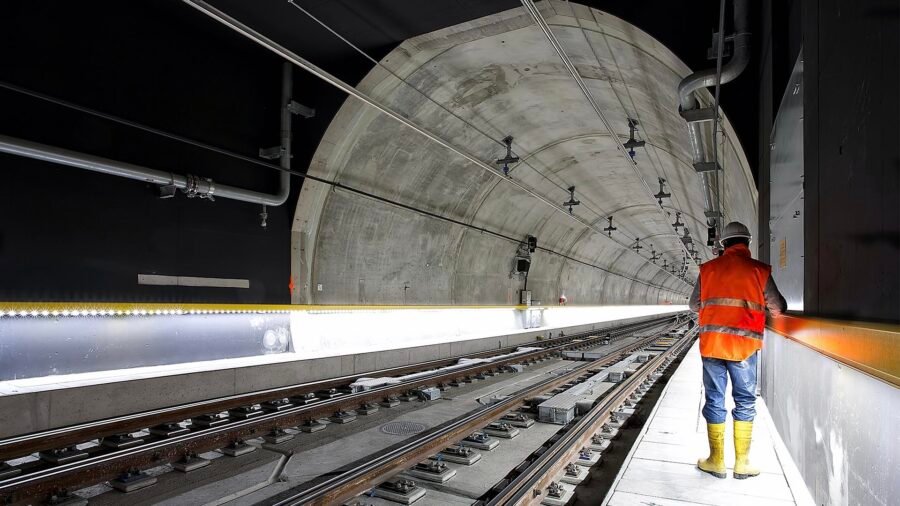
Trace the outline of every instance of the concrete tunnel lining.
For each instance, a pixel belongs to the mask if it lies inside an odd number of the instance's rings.
[[[656,251],[675,251],[666,257],[671,264],[681,260],[680,245],[635,174],[622,163],[600,123],[544,37],[523,9],[513,9],[407,40],[380,62],[441,105],[436,105],[380,67],[373,68],[357,88],[489,163],[504,153],[497,140],[508,134],[515,135],[516,154],[535,169],[517,164],[511,175],[547,198],[560,203],[568,197],[565,187],[573,185],[582,204],[573,211],[582,219],[600,224],[610,210],[625,208],[614,216],[622,242],[650,236]],[[647,264],[648,248],[643,259],[583,226],[360,102],[348,99],[326,132],[310,166],[310,174],[340,182],[398,202],[513,237],[537,236],[540,245],[619,275],[539,251],[534,256],[528,282],[534,299],[549,303],[564,293],[574,304],[602,304],[682,302],[691,287]],[[298,202],[293,229],[293,303],[431,304],[515,304],[522,281],[509,275],[516,244],[307,180]],[[664,176],[673,199],[663,204],[694,216],[703,216],[703,196],[691,165],[686,126],[677,111],[677,83],[691,71],[666,48],[632,25],[599,11],[575,5],[576,22],[569,7],[556,2],[543,5],[547,19],[620,137],[627,139],[627,116],[639,116],[648,149],[638,152],[638,170],[652,188]],[[723,118],[725,220],[739,219],[756,229],[756,193],[746,157],[727,118]],[[701,251],[706,232],[693,220],[687,224]],[[443,107],[476,126],[493,140],[444,111]]]

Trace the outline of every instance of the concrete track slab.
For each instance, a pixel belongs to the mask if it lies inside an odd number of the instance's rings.
[[[504,477],[508,472],[522,461],[554,434],[560,430],[560,426],[551,424],[537,423],[530,427],[523,430],[519,437],[510,440],[506,439],[501,440],[500,446],[491,452],[482,452],[483,457],[480,461],[470,466],[447,463],[458,471],[454,479],[443,485],[427,484],[425,486],[475,500],[486,492]]]
[[[349,425],[328,424],[325,430],[311,435],[287,428],[296,437],[275,447],[264,445],[263,439],[247,441],[261,449],[250,454],[234,458],[222,456],[220,452],[210,452],[200,456],[213,459],[210,465],[187,474],[173,472],[160,474],[158,485],[128,495],[131,506],[155,504],[203,504],[227,498],[235,505],[249,505],[299,485],[325,473],[356,461],[406,439],[411,435],[390,435],[379,430],[386,423],[392,421],[417,422],[429,428],[466,413],[480,406],[479,402],[496,394],[508,395],[555,374],[559,369],[578,365],[568,361],[552,359],[526,367],[522,373],[506,373],[444,392],[445,398],[430,402],[409,402],[390,409],[384,408]],[[480,496],[561,427],[536,423],[512,440],[503,440],[496,452],[488,452],[497,462],[485,461],[469,466],[450,464],[458,472],[463,468],[472,468],[474,478],[456,476],[445,485],[450,486],[467,481],[479,484],[468,493]],[[118,504],[122,497],[119,493],[102,493],[91,498],[92,505]],[[494,469],[497,476],[485,474],[488,469]]]
[[[290,489],[317,477],[326,472],[354,462],[402,441],[411,436],[385,434],[379,430],[383,424],[395,420],[420,423],[429,428],[466,413],[480,406],[477,400],[489,392],[508,388],[519,390],[552,374],[553,370],[569,365],[558,359],[553,359],[527,367],[523,373],[506,373],[447,391],[444,397],[436,401],[404,403],[395,408],[381,410],[372,416],[362,418],[354,423],[355,427],[337,427],[330,425],[327,430],[316,435],[335,435],[337,430],[344,431],[340,437],[335,436],[319,445],[298,447],[282,473],[281,480],[265,488],[234,501],[234,505],[251,505],[263,499]],[[284,444],[284,450],[290,449],[296,440]],[[465,466],[447,463],[457,471]],[[452,484],[461,480],[458,475],[447,483]],[[500,446],[509,444],[510,440],[504,440]],[[478,462],[470,467],[477,468],[482,462]],[[523,435],[528,434],[529,429],[523,429]],[[521,436],[511,441],[523,440]],[[539,446],[543,439],[533,444]],[[417,505],[428,499],[427,495]]]

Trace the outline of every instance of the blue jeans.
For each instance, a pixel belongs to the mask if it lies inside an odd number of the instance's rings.
[[[727,375],[731,377],[732,387],[732,395],[735,402],[735,408],[732,413],[734,421],[753,421],[756,413],[755,406],[756,396],[758,352],[743,361],[730,361],[714,358],[702,357],[703,369],[703,383],[705,391],[705,402],[702,413],[708,423],[724,423],[726,419],[725,398],[725,393],[727,382]]]

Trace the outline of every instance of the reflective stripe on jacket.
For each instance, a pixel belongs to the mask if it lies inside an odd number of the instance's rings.
[[[701,305],[699,314],[700,334],[700,350],[702,356],[734,361],[743,361],[762,347],[762,343],[766,314],[765,286],[771,271],[771,266],[752,259],[748,246],[740,244],[726,249],[722,256],[702,265],[700,271],[700,299]]]

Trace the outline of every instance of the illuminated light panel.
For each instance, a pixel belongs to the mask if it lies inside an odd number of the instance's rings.
[[[69,317],[88,316],[97,317],[120,316],[156,316],[234,314],[287,314],[299,311],[309,311],[305,309],[289,310],[268,310],[264,309],[252,310],[224,309],[145,309],[141,308],[127,309],[36,309],[8,310],[0,310],[0,317]],[[345,310],[341,311],[321,311],[317,313],[333,313],[337,312],[348,313],[357,312],[353,310]]]
[[[522,306],[345,306],[341,305],[331,306],[316,306],[302,305],[292,306],[250,305],[246,307],[211,304],[198,304],[199,307],[172,307],[166,304],[148,303],[146,307],[134,304],[99,303],[95,304],[63,303],[0,303],[0,318],[11,317],[55,318],[70,317],[174,316],[181,315],[264,314],[295,314],[299,313],[329,315],[366,314],[383,314],[411,310],[422,312],[438,312],[450,309],[455,310],[526,309]]]

